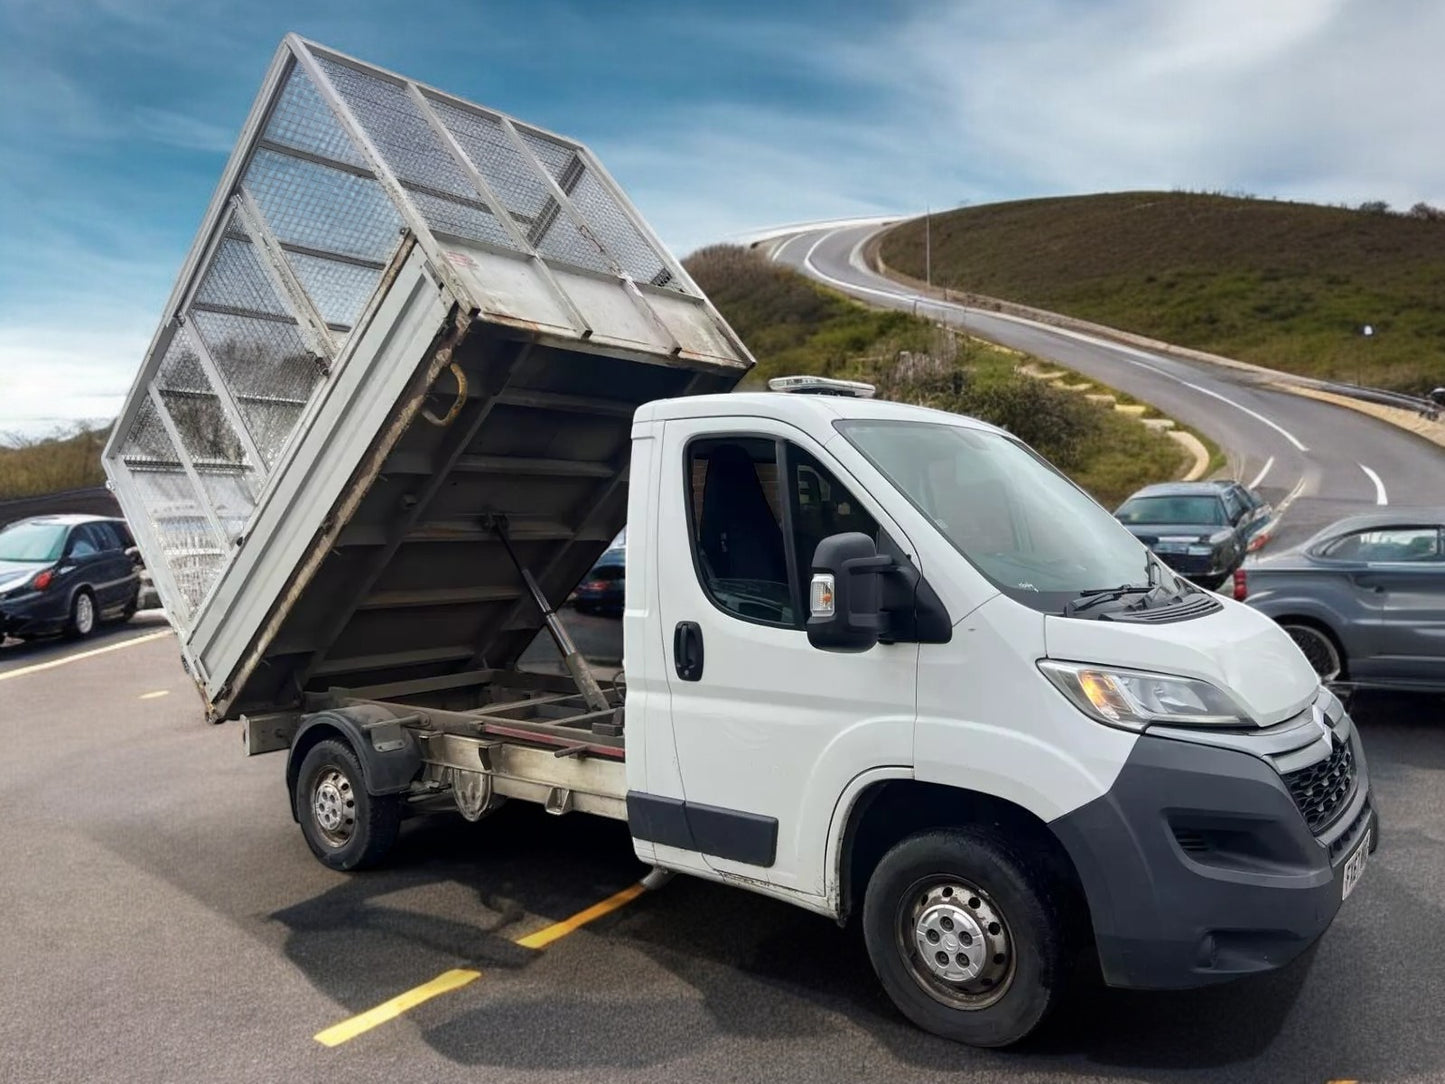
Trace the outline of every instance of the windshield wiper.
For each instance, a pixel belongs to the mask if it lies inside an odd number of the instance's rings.
[[[1066,604],[1064,616],[1070,616],[1103,602],[1112,601],[1127,595],[1140,594],[1147,594],[1155,590],[1155,585],[1151,583],[1144,585],[1122,585],[1117,587],[1088,589],[1080,592],[1077,597]]]

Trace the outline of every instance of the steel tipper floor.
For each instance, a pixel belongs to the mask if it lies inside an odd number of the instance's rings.
[[[980,1052],[930,1038],[896,1015],[877,988],[858,936],[795,907],[680,877],[537,949],[520,944],[628,888],[640,874],[623,825],[592,818],[555,818],[517,803],[475,826],[445,818],[408,823],[392,866],[366,875],[334,874],[314,861],[287,811],[280,758],[241,756],[237,727],[205,725],[169,634],[144,619],[88,644],[0,648],[0,816],[0,962],[0,1078],[9,1081],[377,1080],[498,1081],[854,1080],[889,1081],[1439,1081],[1445,1078],[1445,976],[1429,937],[1445,918],[1445,812],[1437,797],[1445,759],[1445,702],[1407,697],[1359,699],[1353,706],[1388,829],[1362,880],[1318,945],[1280,972],[1220,987],[1165,994],[1094,990],[1020,1052]],[[314,1036],[459,969],[481,975],[329,1048]]]

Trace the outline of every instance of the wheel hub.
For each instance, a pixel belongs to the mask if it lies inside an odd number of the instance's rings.
[[[329,842],[338,846],[345,843],[351,836],[355,820],[355,802],[350,781],[338,771],[332,769],[323,773],[315,786],[313,794],[313,812],[318,825]]]
[[[80,594],[76,600],[76,614],[75,623],[78,630],[83,633],[90,631],[93,621],[93,606],[88,595]]]
[[[908,954],[915,980],[936,999],[959,1008],[972,1009],[983,1008],[1001,998],[1013,977],[1014,955],[1007,926],[993,900],[975,886],[957,879],[934,883],[915,892],[904,916],[900,933],[911,950]]]

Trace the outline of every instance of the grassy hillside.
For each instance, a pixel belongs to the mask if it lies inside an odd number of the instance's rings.
[[[1445,383],[1445,216],[1423,206],[1413,215],[1189,193],[1138,192],[1010,202],[933,215],[931,226],[933,283],[1057,311],[1172,342],[1294,372],[1420,393]],[[910,222],[887,234],[881,249],[884,262],[908,275],[924,277],[924,225]],[[1370,340],[1360,333],[1365,323],[1376,331]]]
[[[37,439],[11,438],[0,440],[0,501],[100,485],[105,481],[99,457],[109,430],[80,427],[74,431]]]
[[[685,265],[759,360],[747,383],[759,387],[770,377],[788,374],[826,375],[865,380],[877,385],[881,396],[976,416],[1005,427],[1031,444],[1110,508],[1142,484],[1174,477],[1183,457],[1176,443],[1083,398],[1017,374],[1022,357],[963,337],[904,313],[875,311],[815,285],[795,273],[767,262],[752,251],[721,245],[694,254]]]

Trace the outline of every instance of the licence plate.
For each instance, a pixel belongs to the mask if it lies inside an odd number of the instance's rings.
[[[1357,885],[1365,869],[1373,833],[1373,827],[1367,830],[1361,843],[1356,850],[1347,860],[1344,867],[1342,886],[1342,900],[1348,897]]]

